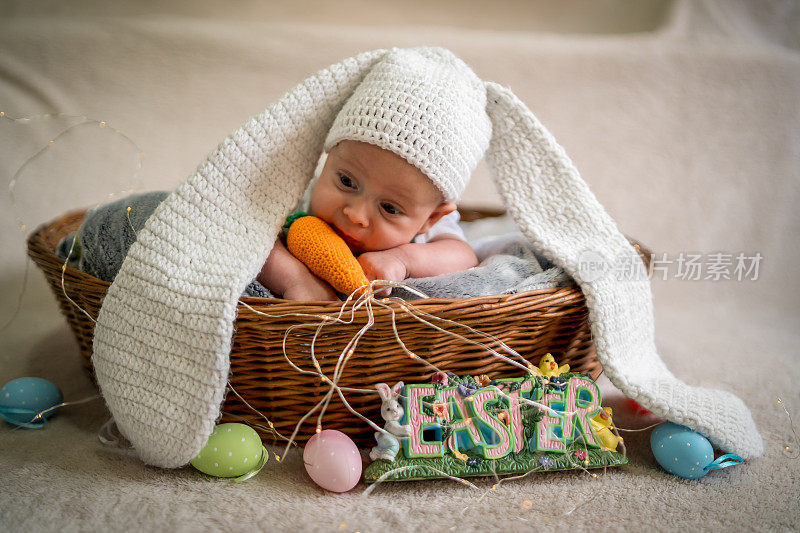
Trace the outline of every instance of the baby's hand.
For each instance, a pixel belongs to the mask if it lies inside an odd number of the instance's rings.
[[[284,291],[283,298],[287,300],[306,301],[338,301],[339,299],[336,293],[329,284],[315,276],[309,272],[310,276],[306,276],[302,282],[292,284]]]
[[[272,249],[257,279],[262,285],[287,300],[312,301],[338,301],[338,297],[330,285],[316,276],[301,262],[287,251],[280,239],[276,239]]]
[[[371,252],[366,252],[360,255],[358,259],[367,277],[370,281],[378,279],[392,281],[402,281],[406,279],[407,275],[406,265],[398,255],[391,248],[390,250]],[[379,293],[380,296],[388,296],[391,292],[391,287]]]

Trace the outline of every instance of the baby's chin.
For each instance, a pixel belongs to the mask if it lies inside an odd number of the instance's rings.
[[[354,243],[348,242],[346,239],[345,242],[352,253],[357,256],[365,252],[360,245]]]

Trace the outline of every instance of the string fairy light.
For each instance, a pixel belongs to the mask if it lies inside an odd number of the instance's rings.
[[[386,479],[396,474],[411,470],[429,470],[447,479],[457,482],[462,485],[468,486],[472,489],[480,490],[476,485],[464,479],[453,476],[448,473],[430,465],[407,465],[388,471],[381,476],[363,492],[360,499],[365,500],[378,485]]]
[[[791,414],[790,414],[781,398],[777,396],[777,404],[782,408],[788,419],[790,430],[794,438],[795,449],[793,451],[789,445],[784,445],[782,452],[785,456],[791,459],[795,459],[800,458],[800,440],[796,431]]]
[[[227,385],[230,391],[242,401],[247,407],[260,416],[268,423],[268,427],[258,424],[254,424],[260,426],[260,429],[269,433],[273,436],[273,445],[278,437],[288,441],[289,439],[276,430],[271,421],[262,413],[255,408],[237,392],[229,380],[228,379]]]
[[[5,111],[0,111],[0,120],[17,124],[30,124],[39,120],[53,120],[57,119],[72,120],[78,120],[78,123],[67,127],[48,140],[46,144],[32,154],[17,168],[8,184],[8,192],[19,231],[25,232],[28,228],[21,215],[19,205],[15,191],[24,171],[54,146],[56,142],[62,140],[79,128],[86,126],[96,126],[103,129],[107,128],[112,134],[120,137],[134,148],[136,153],[136,163],[131,179],[131,183],[136,183],[139,173],[142,169],[145,153],[130,137],[123,132],[108,125],[106,121],[101,121],[82,115],[74,115],[63,113],[48,113],[17,117],[8,116]],[[26,257],[23,280],[15,308],[10,317],[0,329],[0,332],[5,331],[19,315],[27,285],[30,260]],[[67,295],[64,286],[64,274],[74,246],[74,239],[67,258],[62,268],[61,281],[62,291],[69,301],[95,323],[92,316]],[[118,194],[132,194],[135,190],[129,187],[123,190],[109,192],[105,199],[104,203]],[[102,204],[98,203],[95,207]]]
[[[96,320],[82,307],[70,297],[66,290],[65,281],[65,275],[68,264],[73,252],[77,237],[75,237],[70,244],[70,247],[64,262],[61,267],[60,284],[63,295],[67,298],[70,303],[78,309],[96,325]]]
[[[47,142],[44,146],[27,158],[15,172],[9,182],[8,189],[17,223],[21,231],[25,231],[27,227],[21,217],[15,193],[15,189],[20,177],[27,167],[41,157],[60,140],[76,130],[85,126],[97,126],[101,128],[106,128],[114,134],[120,137],[134,147],[137,156],[135,169],[132,176],[132,182],[135,182],[142,167],[144,152],[130,137],[123,132],[110,126],[104,121],[97,120],[83,115],[72,115],[63,113],[31,115],[24,117],[12,118],[1,112],[0,119],[19,124],[28,124],[39,119],[56,119],[79,120],[79,122],[63,129]],[[126,190],[109,193],[107,198],[111,198],[120,193],[132,192],[131,188],[124,189]]]
[[[59,408],[69,406],[77,405],[89,402],[101,398],[100,394],[96,394],[79,400],[64,402],[54,405],[33,414],[32,418],[24,423],[27,424],[35,423],[37,420],[41,420],[42,425],[48,422],[44,416],[48,413]],[[16,425],[8,431],[11,432],[16,431],[26,426],[22,425]]]

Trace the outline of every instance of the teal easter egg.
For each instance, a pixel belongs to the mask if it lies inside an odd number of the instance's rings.
[[[63,395],[59,388],[48,380],[35,377],[23,377],[8,382],[0,391],[0,417],[10,423],[19,426],[30,428],[40,428],[44,426],[45,420],[55,414],[58,409],[53,407],[63,403]]]
[[[696,479],[704,476],[708,471],[707,467],[714,461],[714,456],[712,446],[706,438],[698,433],[686,427],[669,422],[656,427],[651,436],[651,447],[656,460],[667,472],[686,479]]]
[[[216,426],[203,449],[190,463],[195,468],[206,474],[218,477],[237,477],[245,474],[258,467],[262,457],[262,453],[266,454],[259,436],[252,428],[244,424],[234,423],[227,423]]]

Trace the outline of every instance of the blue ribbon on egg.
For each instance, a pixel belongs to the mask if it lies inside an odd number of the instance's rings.
[[[4,405],[0,405],[0,418],[14,425],[33,429],[41,429],[45,424],[45,420],[41,413],[31,409],[22,408]],[[41,422],[34,422],[37,418]]]
[[[704,470],[716,470],[721,469],[740,464],[743,462],[743,458],[737,455],[733,454],[726,454],[719,457],[711,463],[704,468]]]

